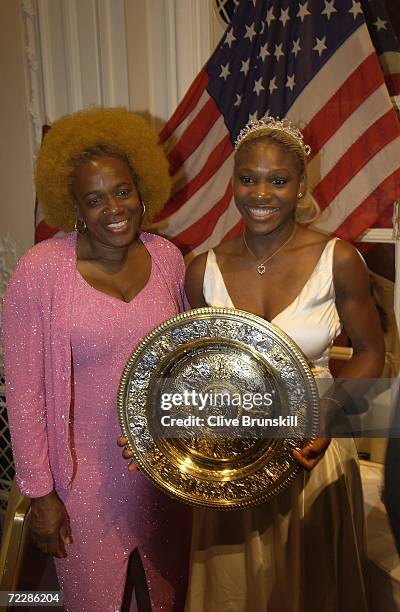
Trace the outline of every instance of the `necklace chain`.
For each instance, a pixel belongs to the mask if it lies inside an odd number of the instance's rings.
[[[293,238],[295,234],[296,230],[296,224],[287,240],[282,243],[273,253],[264,259],[257,262],[257,270],[260,275],[263,275],[266,271],[265,264],[269,261],[283,249]],[[242,235],[244,244],[249,253],[257,260],[257,258],[253,252],[249,247],[246,240],[245,231]]]

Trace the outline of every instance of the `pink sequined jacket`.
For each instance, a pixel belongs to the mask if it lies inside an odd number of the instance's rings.
[[[17,481],[20,490],[29,497],[44,496],[58,486],[67,487],[71,479],[73,468],[69,442],[69,416],[71,397],[71,365],[70,318],[76,270],[76,234],[69,234],[64,237],[51,239],[34,246],[21,258],[6,291],[2,321],[7,410],[11,434]],[[152,256],[168,284],[169,289],[177,304],[177,312],[182,311],[185,305],[183,288],[184,266],[182,257],[177,248],[158,236],[141,233],[142,242],[155,241],[158,246],[169,246],[152,251]]]

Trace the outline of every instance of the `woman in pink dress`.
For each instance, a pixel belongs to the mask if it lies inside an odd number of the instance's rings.
[[[120,374],[132,350],[147,332],[182,309],[184,266],[180,253],[170,242],[139,230],[164,205],[170,190],[167,162],[153,132],[143,119],[123,109],[92,109],[56,120],[44,141],[38,157],[36,178],[38,197],[44,206],[47,222],[66,231],[77,230],[35,245],[20,261],[6,293],[3,322],[8,412],[18,484],[22,493],[31,498],[31,529],[39,549],[56,557],[57,572],[66,610],[92,612],[121,610],[128,568],[132,570],[139,611],[181,612],[185,595],[187,559],[191,517],[188,508],[167,498],[139,473],[128,474],[115,441],[119,433],[116,402]],[[138,580],[144,569],[146,580]]]

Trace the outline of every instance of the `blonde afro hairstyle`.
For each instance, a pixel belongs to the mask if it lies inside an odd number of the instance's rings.
[[[158,135],[143,118],[123,108],[93,108],[62,117],[54,122],[45,137],[37,158],[36,171],[36,187],[38,198],[43,205],[46,222],[51,226],[70,231],[74,228],[76,217],[75,205],[70,188],[71,178],[76,166],[86,160],[100,155],[95,151],[104,150],[103,155],[114,155],[127,161],[133,173],[138,191],[146,209],[143,225],[147,225],[168,200],[171,190],[171,182],[168,169],[168,162],[162,148],[158,143]]]

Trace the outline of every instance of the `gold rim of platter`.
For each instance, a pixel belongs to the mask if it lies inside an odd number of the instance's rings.
[[[301,469],[290,454],[294,448],[301,448],[318,434],[319,396],[313,375],[305,357],[295,342],[276,326],[255,315],[235,309],[210,307],[184,312],[162,323],[143,338],[131,355],[122,373],[118,395],[118,412],[121,428],[140,470],[167,494],[191,505],[223,510],[238,509],[260,504],[276,495],[293,481]],[[160,394],[171,387],[181,389],[189,384],[201,389],[213,387],[217,378],[222,380],[222,387],[233,389],[271,389],[277,404],[285,407],[286,414],[297,416],[308,435],[299,437],[298,431],[288,429],[288,436],[276,438],[221,436],[208,432],[202,437],[188,429],[184,436],[174,437],[155,435],[152,423],[155,413],[159,414]]]

